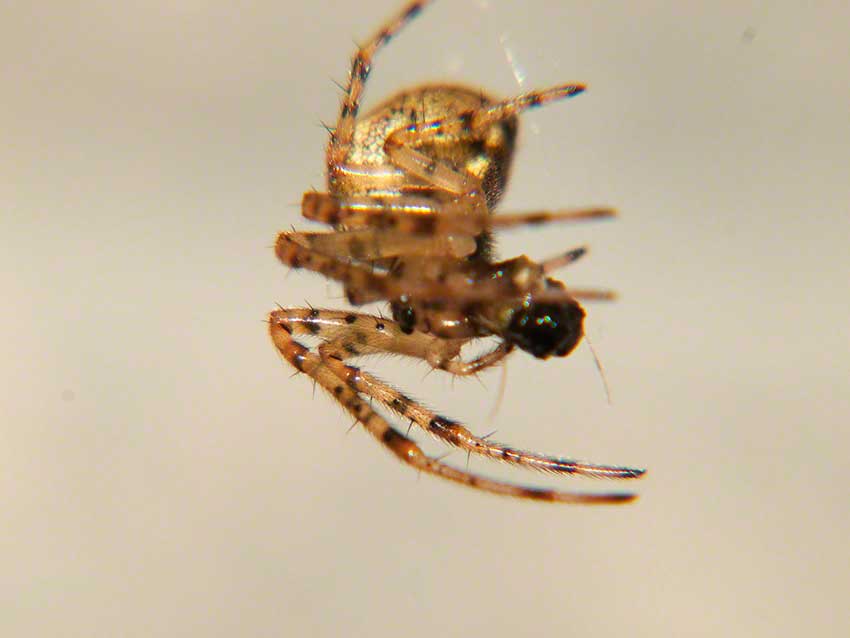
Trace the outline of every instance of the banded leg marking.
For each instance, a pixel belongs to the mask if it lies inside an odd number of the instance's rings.
[[[512,351],[512,347],[503,342],[494,349],[468,361],[460,359],[461,348],[470,339],[442,339],[420,332],[405,333],[396,321],[362,313],[310,308],[282,308],[272,312],[272,318],[293,335],[309,335],[318,337],[324,340],[318,349],[320,356],[325,360],[333,359],[344,360],[352,357],[391,353],[423,360],[433,367],[460,376],[474,375],[498,363]]]
[[[389,20],[362,46],[358,50],[351,62],[348,85],[342,101],[336,127],[331,135],[327,156],[329,165],[336,165],[343,162],[348,151],[353,137],[354,126],[359,110],[362,94],[371,69],[372,61],[377,52],[427,5],[431,0],[416,0],[409,3],[396,15]]]
[[[586,476],[595,478],[628,479],[638,478],[644,474],[644,470],[619,466],[600,465],[519,450],[498,442],[476,436],[459,423],[436,414],[381,380],[358,368],[330,358],[325,364],[339,377],[343,379],[357,391],[376,400],[405,418],[410,419],[428,433],[453,446],[491,459],[545,472]]]
[[[533,488],[494,480],[449,466],[427,455],[412,441],[395,429],[358,396],[357,392],[340,378],[315,354],[293,339],[289,331],[277,320],[273,312],[270,318],[270,334],[275,345],[283,357],[296,369],[307,374],[339,402],[342,407],[356,418],[372,436],[393,453],[398,459],[420,471],[451,481],[490,493],[518,498],[576,504],[620,504],[636,499],[635,494],[615,492],[594,494],[567,492],[544,488]]]
[[[450,193],[469,196],[481,194],[481,183],[476,177],[464,171],[459,170],[416,149],[436,138],[448,136],[457,136],[469,138],[481,137],[490,125],[516,117],[525,110],[579,94],[585,90],[584,84],[567,84],[524,94],[449,118],[418,123],[392,132],[385,141],[384,149],[392,163],[406,172]]]
[[[337,255],[344,255],[356,261],[372,261],[397,256],[448,257],[454,259],[462,259],[475,252],[476,246],[474,238],[466,235],[445,235],[419,236],[393,231],[385,231],[375,228],[365,228],[356,230],[312,233],[296,232],[287,233],[291,239],[304,247],[330,257]]]
[[[306,268],[344,284],[349,302],[356,306],[383,299],[392,300],[407,296],[424,300],[440,300],[456,305],[522,296],[527,291],[511,279],[490,278],[475,280],[462,272],[448,274],[444,281],[430,281],[415,277],[400,276],[394,273],[380,273],[337,257],[324,254],[299,243],[300,233],[280,233],[275,248],[278,257],[283,263],[294,268]],[[558,302],[572,299],[576,296],[566,289],[553,288],[534,292],[535,300]],[[596,298],[608,299],[611,295],[605,291],[598,291],[603,293]],[[596,291],[588,291],[593,295]]]

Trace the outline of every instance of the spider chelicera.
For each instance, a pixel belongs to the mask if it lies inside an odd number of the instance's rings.
[[[565,84],[499,101],[476,88],[446,84],[416,86],[398,93],[361,118],[358,109],[374,55],[430,2],[419,0],[408,3],[355,53],[336,125],[331,131],[327,154],[327,193],[307,192],[302,201],[302,216],[332,226],[329,232],[283,232],[277,239],[276,254],[286,266],[311,270],[343,284],[349,303],[356,305],[388,300],[393,319],[345,310],[282,307],[269,314],[270,334],[277,349],[295,369],[310,376],[386,448],[416,470],[485,491],[520,498],[583,504],[624,503],[636,497],[631,492],[580,493],[512,484],[461,470],[425,454],[417,444],[372,408],[373,401],[450,445],[484,457],[547,472],[619,479],[639,478],[645,471],[626,467],[598,465],[520,450],[471,433],[464,425],[435,413],[367,372],[345,362],[350,358],[389,353],[422,359],[432,367],[456,375],[473,375],[500,362],[517,347],[541,359],[569,354],[583,337],[584,310],[577,299],[604,299],[612,296],[604,290],[568,288],[548,275],[584,254],[581,247],[537,263],[524,256],[496,263],[491,256],[492,231],[511,227],[607,218],[616,214],[607,208],[491,215],[506,186],[521,111],[582,93],[582,84]],[[461,350],[471,339],[496,336],[497,347],[471,360],[462,359]],[[321,343],[314,351],[295,340],[298,335],[319,337]]]

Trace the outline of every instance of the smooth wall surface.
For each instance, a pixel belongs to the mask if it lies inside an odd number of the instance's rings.
[[[588,331],[607,371],[610,406],[587,346],[565,360],[539,362],[519,353],[510,360],[499,406],[500,372],[454,382],[416,362],[379,359],[362,364],[477,431],[522,447],[598,461],[646,466],[638,502],[628,507],[586,509],[502,500],[414,474],[380,449],[326,396],[290,373],[269,344],[263,319],[274,304],[343,307],[338,286],[277,264],[271,249],[277,231],[306,226],[297,209],[303,190],[323,187],[323,120],[332,125],[354,40],[364,40],[399,3],[374,0],[323,8],[303,2],[5,3],[0,10],[0,358],[0,633],[4,636],[647,636],[846,636],[850,580],[848,459],[850,408],[850,82],[850,13],[843,2],[441,2],[430,8],[375,61],[366,104],[417,81],[450,79],[506,95],[571,80],[588,82],[587,95],[528,114],[504,211],[608,203],[623,213],[617,222],[510,233],[499,242],[501,255],[543,257],[587,242],[592,254],[563,274],[570,284],[615,286],[622,301],[589,307]],[[520,482],[600,491],[613,485],[518,472],[472,459],[470,469]],[[456,452],[445,461],[464,468],[466,456]]]

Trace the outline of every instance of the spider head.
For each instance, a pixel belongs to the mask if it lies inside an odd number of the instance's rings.
[[[583,337],[583,321],[585,312],[579,303],[571,299],[555,302],[536,302],[530,297],[525,299],[519,307],[515,307],[506,314],[504,327],[501,332],[503,338],[538,358],[545,359],[551,356],[566,356],[573,350]]]

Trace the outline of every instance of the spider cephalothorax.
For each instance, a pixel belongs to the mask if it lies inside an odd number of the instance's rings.
[[[578,493],[516,485],[464,471],[429,456],[372,407],[373,401],[450,445],[489,458],[548,472],[623,479],[640,477],[643,470],[593,464],[521,450],[472,434],[467,428],[432,411],[367,372],[344,362],[354,357],[388,353],[420,358],[433,367],[457,375],[471,375],[500,362],[517,347],[541,359],[569,354],[582,339],[585,312],[577,299],[609,298],[607,291],[567,287],[547,275],[579,258],[585,250],[574,249],[539,263],[523,256],[501,262],[492,261],[492,232],[515,226],[612,217],[613,211],[606,208],[491,215],[507,184],[521,111],[582,93],[582,84],[561,85],[499,101],[474,88],[446,84],[418,86],[399,93],[360,118],[360,99],[376,52],[429,2],[422,0],[408,2],[400,13],[384,25],[354,56],[336,127],[332,130],[327,152],[328,193],[306,192],[302,205],[303,217],[332,226],[331,232],[283,232],[277,239],[276,254],[289,267],[310,269],[342,284],[348,299],[354,306],[377,301],[389,302],[393,319],[356,312],[302,308],[279,308],[269,318],[271,337],[284,359],[330,393],[364,428],[401,460],[420,471],[492,493],[539,500],[590,504],[627,502],[635,497],[628,492]],[[463,346],[474,338],[491,336],[499,341],[494,349],[468,361],[460,357]],[[319,337],[321,344],[312,351],[294,338],[298,335]]]

